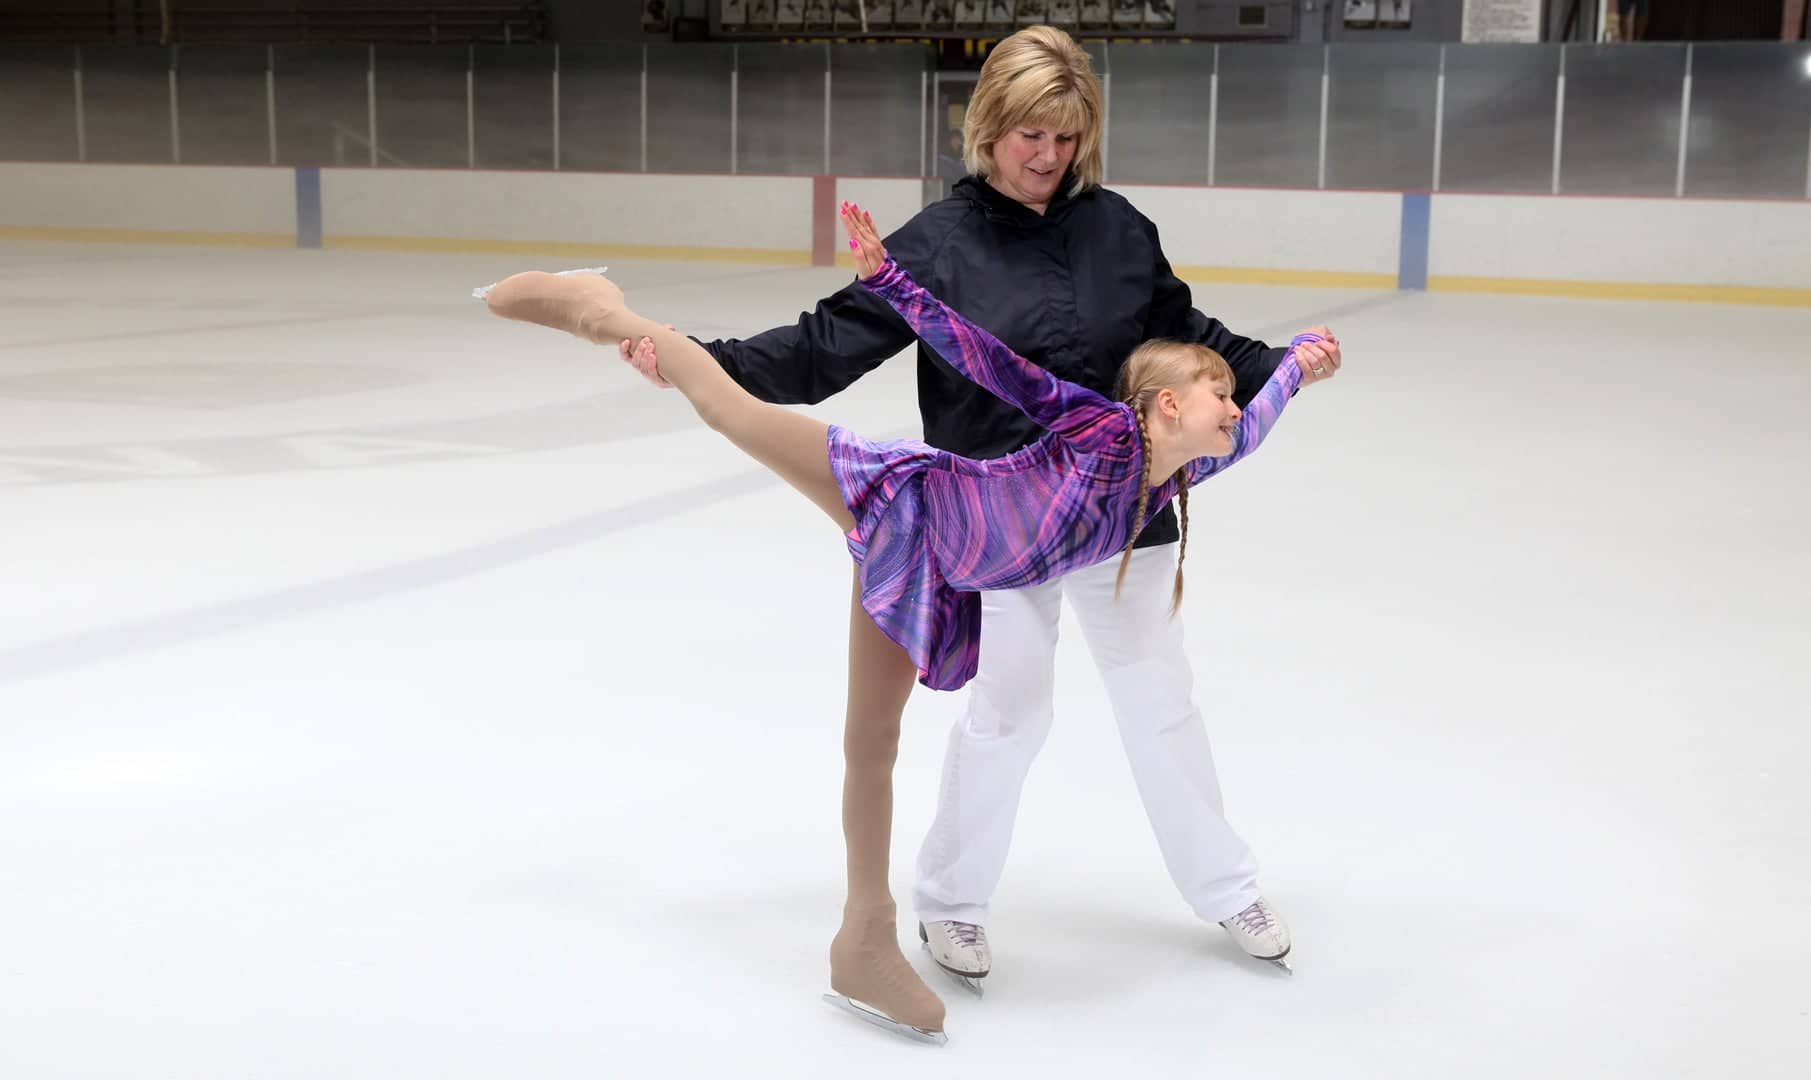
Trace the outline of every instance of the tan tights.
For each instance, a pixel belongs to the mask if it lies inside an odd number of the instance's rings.
[[[832,988],[901,1022],[930,1032],[943,1030],[944,1006],[908,963],[898,944],[897,912],[888,881],[893,798],[892,781],[903,711],[916,677],[916,667],[904,650],[885,636],[861,607],[858,574],[850,623],[843,804],[848,883],[843,922],[830,947]],[[829,467],[826,424],[754,398],[733,381],[704,349],[687,337],[629,311],[616,285],[596,274],[558,275],[525,272],[499,282],[486,299],[495,314],[560,329],[613,349],[619,341],[653,338],[660,374],[685,395],[703,421],[796,488],[847,531],[854,524]]]

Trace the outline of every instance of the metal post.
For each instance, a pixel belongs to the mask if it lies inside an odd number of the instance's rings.
[[[466,117],[468,170],[476,167],[475,147],[475,46],[468,44],[468,65],[466,73]]]
[[[927,103],[928,73],[921,70],[920,82],[919,119],[919,167],[918,174],[921,179],[927,175],[928,133],[928,117],[929,107]]]
[[[1323,71],[1321,81],[1320,117],[1318,159],[1318,175],[1317,186],[1322,189],[1326,188],[1328,129],[1330,94],[1330,44],[1323,44]]]
[[[1806,199],[1811,201],[1811,142],[1808,142],[1807,163]]]
[[[1207,182],[1210,186],[1216,184],[1217,148],[1217,129],[1219,86],[1219,67],[1220,45],[1216,43],[1213,47],[1210,87],[1208,147]]]
[[[553,156],[553,170],[558,171],[561,167],[560,80],[560,47],[557,41],[554,45],[554,62],[552,80]]]
[[[1101,142],[1102,182],[1106,183],[1110,178],[1110,142],[1112,109],[1111,104],[1111,74],[1109,61],[1107,70],[1101,76],[1103,91],[1103,108],[1105,115],[1105,121],[1102,126]],[[1110,57],[1110,45],[1106,51]]]
[[[1100,78],[1103,90],[1103,117],[1101,137],[1102,182],[1105,183],[1109,177],[1111,121],[1111,60],[1112,52],[1111,43],[1103,43],[1102,48],[1102,71]]]
[[[87,162],[87,154],[85,120],[85,99],[80,47],[75,49],[75,63],[73,73],[75,105],[75,119],[78,161]]]
[[[274,166],[278,163],[278,143],[275,95],[274,60],[274,46],[267,46],[267,62],[265,86],[266,94],[266,111],[269,157],[269,163]]]
[[[169,68],[167,72],[168,94],[171,129],[171,144],[172,162],[180,164],[181,160],[180,113],[177,68],[178,47],[172,47]]]
[[[1693,77],[1694,45],[1687,43],[1686,69],[1682,86],[1679,140],[1677,162],[1675,192],[1676,197],[1683,197],[1685,193]]]
[[[1441,189],[1443,146],[1444,108],[1446,93],[1446,46],[1442,45],[1440,49],[1439,69],[1436,87],[1436,111],[1434,137],[1434,158],[1431,190],[1438,193]]]
[[[642,47],[642,68],[640,78],[640,171],[644,173],[648,171],[648,48],[645,43]]]
[[[1569,46],[1561,44],[1561,62],[1557,82],[1554,130],[1551,193],[1556,195],[1560,193],[1566,87],[1566,59]]]
[[[369,165],[373,168],[377,168],[379,155],[377,121],[377,108],[375,92],[375,45],[368,46],[367,92]]]
[[[730,171],[732,175],[738,173],[739,99],[739,45],[732,45],[732,69],[730,75]]]
[[[831,175],[832,104],[832,83],[831,54],[826,43],[824,56],[825,64],[824,74],[823,117],[823,175]]]

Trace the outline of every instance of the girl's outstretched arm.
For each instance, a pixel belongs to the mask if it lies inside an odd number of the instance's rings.
[[[929,347],[965,377],[1020,410],[1044,428],[1071,440],[1122,436],[1127,425],[1124,412],[1099,394],[1057,377],[1015,353],[986,330],[970,322],[918,285],[886,252],[868,214],[853,204],[843,203],[841,214],[863,285],[894,308]]]
[[[1244,409],[1233,436],[1233,449],[1225,456],[1196,458],[1185,466],[1188,486],[1192,486],[1229,467],[1256,450],[1273,427],[1303,379],[1303,373],[1299,365],[1298,352],[1303,344],[1322,340],[1318,334],[1305,333],[1296,336],[1282,360],[1264,386]]]

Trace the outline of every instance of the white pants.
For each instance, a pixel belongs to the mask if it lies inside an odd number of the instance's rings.
[[[984,593],[979,671],[969,686],[968,707],[949,735],[936,817],[919,853],[913,905],[919,918],[986,924],[989,900],[1001,877],[1024,781],[1053,721],[1054,658],[1062,598],[1070,600],[1106,687],[1141,799],[1173,882],[1198,916],[1214,923],[1242,910],[1258,898],[1255,855],[1228,824],[1203,719],[1192,699],[1192,674],[1184,650],[1181,617],[1169,619],[1177,545],[1170,544],[1135,550],[1120,600],[1114,598],[1117,558],[1034,588]]]

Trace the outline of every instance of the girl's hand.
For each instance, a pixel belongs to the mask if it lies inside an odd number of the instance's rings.
[[[846,201],[841,204],[840,215],[849,238],[859,276],[863,281],[876,274],[887,258],[887,253],[869,214],[856,205]]]

